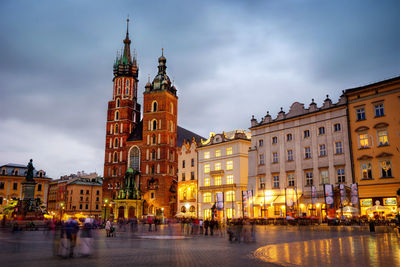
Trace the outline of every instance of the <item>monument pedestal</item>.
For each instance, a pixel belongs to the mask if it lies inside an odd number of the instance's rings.
[[[35,188],[37,183],[34,181],[26,181],[22,183],[22,199],[25,200],[30,200],[35,198],[34,196],[35,192]]]

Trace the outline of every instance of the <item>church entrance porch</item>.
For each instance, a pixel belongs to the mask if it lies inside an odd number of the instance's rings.
[[[143,214],[143,200],[131,200],[125,199],[123,200],[114,200],[115,202],[115,207],[114,212],[115,210],[114,216],[115,218],[130,219],[135,217],[138,218],[142,218]]]

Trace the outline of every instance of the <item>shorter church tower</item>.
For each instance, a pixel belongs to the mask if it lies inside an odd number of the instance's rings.
[[[124,49],[122,54],[117,56],[113,68],[114,77],[113,80],[113,90],[112,99],[108,103],[107,119],[104,168],[103,195],[105,199],[114,199],[122,185],[127,168],[128,158],[128,153],[126,143],[129,136],[138,126],[140,119],[140,106],[137,102],[138,68],[136,58],[131,55],[129,33],[128,29],[129,19],[127,19],[127,27],[126,36],[123,41],[124,45]]]
[[[145,202],[144,205],[145,213],[172,217],[176,212],[177,165],[177,90],[166,73],[166,59],[162,53],[158,60],[158,72],[152,83],[148,82],[145,87],[143,106],[143,142],[141,148],[142,156],[141,175],[141,188]]]

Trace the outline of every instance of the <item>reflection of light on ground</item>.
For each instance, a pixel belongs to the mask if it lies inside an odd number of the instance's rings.
[[[373,235],[355,236],[316,240],[277,244],[264,246],[258,249],[254,252],[255,257],[263,261],[278,264],[284,266],[400,266],[400,243],[396,235],[392,234],[377,234]]]

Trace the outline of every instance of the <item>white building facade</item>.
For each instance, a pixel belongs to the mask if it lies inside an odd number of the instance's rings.
[[[346,101],[343,97],[334,105],[328,96],[322,106],[318,107],[314,100],[307,109],[300,103],[296,102],[291,105],[289,113],[285,113],[282,109],[274,120],[268,113],[259,123],[253,116],[251,123],[252,140],[249,155],[249,181],[248,190],[253,190],[252,212],[251,216],[268,218],[275,217],[285,217],[287,208],[285,204],[286,199],[290,193],[296,207],[295,216],[318,216],[323,218],[326,214],[323,184],[332,184],[334,189],[338,191],[339,184],[345,184],[347,189],[352,182],[351,160],[350,155],[347,118],[346,113]],[[312,186],[315,186],[315,194],[311,194]]]
[[[205,141],[198,147],[198,151],[199,197],[199,217],[205,219],[211,219],[212,215],[211,209],[217,201],[217,194],[222,195],[223,208],[217,212],[215,220],[225,220],[229,218],[242,217],[243,215],[242,204],[242,191],[247,191],[248,161],[248,153],[250,145],[250,133],[243,130],[235,130],[237,131],[226,132],[219,134],[211,133],[209,139]]]

